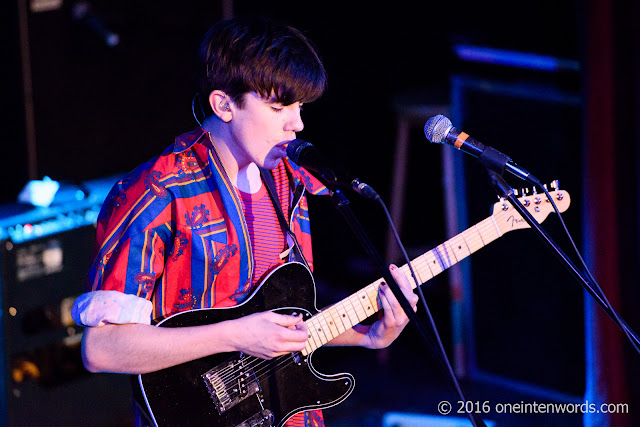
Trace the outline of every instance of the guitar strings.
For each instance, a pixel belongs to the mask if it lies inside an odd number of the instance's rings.
[[[245,361],[244,367],[252,370],[253,374],[256,378],[256,380],[260,381],[273,375],[278,371],[294,362],[292,355],[282,355],[270,360],[261,359],[253,356],[242,356],[243,361]],[[221,372],[228,371],[226,376],[217,378],[224,384],[226,392],[228,391],[231,385],[235,385],[242,381],[246,377],[246,373],[239,373],[231,366],[219,371]]]
[[[467,229],[428,252],[410,262],[416,269],[420,278],[429,276],[425,282],[452,266],[484,246],[502,236],[502,234],[492,219],[503,220],[508,211],[501,211]],[[242,356],[244,367],[252,370],[258,382],[273,375],[278,371],[296,362],[292,354],[287,354],[269,360],[251,356]],[[238,383],[246,373],[237,373],[235,367],[231,365],[219,371],[219,378],[226,386]],[[451,248],[453,241],[453,240],[460,237],[467,247],[468,252],[460,260]],[[440,271],[434,272],[427,257],[432,254],[435,259],[433,263],[439,266]],[[318,325],[326,337],[333,334],[327,325],[328,332],[319,322]],[[370,284],[377,288],[381,280]],[[443,249],[444,255],[439,254],[438,248]],[[317,315],[305,322],[310,322],[315,319]],[[404,265],[401,269],[408,269],[408,265]],[[342,317],[338,316],[345,327]],[[353,305],[348,297],[346,300]],[[485,243],[483,236],[488,239]],[[478,247],[473,251],[471,247]],[[357,312],[354,305],[353,310]],[[448,243],[450,248],[446,248]]]
[[[271,375],[281,369],[296,362],[291,354],[279,356],[274,359],[268,360],[259,358],[252,356],[243,356],[243,366],[252,370],[257,379],[262,379]],[[239,372],[231,365],[220,370],[218,378],[223,382],[226,388],[230,384],[236,384],[245,374]],[[324,333],[326,338],[331,337],[325,341],[319,336],[318,337],[322,345],[334,338],[335,338],[329,329],[329,335],[318,321],[317,322],[317,326],[319,326]],[[323,313],[319,313],[304,323],[310,323]],[[342,318],[339,317],[342,322],[345,329],[347,329]],[[356,311],[355,307],[352,307],[353,311]],[[312,345],[312,346],[318,348],[319,346]]]

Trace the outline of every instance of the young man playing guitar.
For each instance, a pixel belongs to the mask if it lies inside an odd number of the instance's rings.
[[[286,159],[286,146],[303,128],[301,105],[319,98],[325,88],[326,76],[320,59],[305,37],[295,29],[262,19],[239,19],[220,22],[211,28],[200,47],[200,95],[207,110],[201,127],[180,136],[160,155],[137,168],[115,184],[102,209],[97,228],[98,254],[89,276],[92,290],[78,298],[72,311],[76,322],[86,327],[81,350],[88,371],[145,374],[220,353],[237,352],[266,360],[303,350],[309,334],[301,315],[283,314],[268,310],[211,324],[180,327],[155,327],[154,323],[183,311],[237,306],[249,298],[267,272],[288,260],[302,261],[312,268],[311,243],[306,193],[321,194],[327,190],[305,170]],[[387,347],[401,332],[409,320],[391,291],[383,284],[378,295],[384,313],[373,325],[357,325],[332,340],[331,345],[356,345],[372,348]],[[287,425],[296,425],[323,424],[320,410],[302,412],[290,418]],[[414,308],[418,300],[405,276],[393,265],[391,273]],[[290,220],[287,225],[278,220],[278,208]]]

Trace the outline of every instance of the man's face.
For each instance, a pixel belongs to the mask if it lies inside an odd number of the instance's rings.
[[[282,158],[286,157],[286,147],[289,142],[296,138],[296,133],[302,130],[304,126],[301,117],[301,110],[302,104],[298,102],[285,106],[275,101],[274,97],[266,99],[253,91],[244,95],[244,104],[242,108],[235,106],[233,118],[230,123],[234,147],[230,147],[241,169],[252,162],[267,169],[275,169]]]

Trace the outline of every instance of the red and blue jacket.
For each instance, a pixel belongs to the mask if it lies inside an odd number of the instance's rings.
[[[72,312],[75,322],[85,326],[98,326],[108,323],[151,323],[181,311],[202,308],[234,306],[247,298],[252,293],[253,258],[249,235],[239,199],[215,150],[210,135],[199,128],[180,136],[159,156],[140,166],[117,182],[106,199],[99,216],[97,227],[97,256],[89,274],[91,290],[77,299]],[[290,218],[290,228],[294,232],[308,263],[312,268],[311,235],[305,191],[291,207],[290,200],[281,200],[283,212]],[[293,189],[301,184],[310,194],[328,194],[327,189],[304,169],[285,159],[271,172],[275,177],[289,175]]]

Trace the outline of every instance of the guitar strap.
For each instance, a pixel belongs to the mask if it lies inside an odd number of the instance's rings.
[[[285,217],[278,197],[273,177],[270,171],[263,168],[259,168],[263,182],[264,183],[273,205],[283,233],[288,237],[285,250],[281,256],[282,257],[286,256],[290,249],[294,250],[294,255],[293,259],[300,260],[310,271],[310,267],[307,262],[295,235],[290,228],[289,223]],[[300,183],[293,189],[293,181],[289,175],[289,181],[293,195],[291,200],[290,211],[296,205],[302,194],[304,185]],[[293,246],[288,243],[289,239],[291,239]]]

